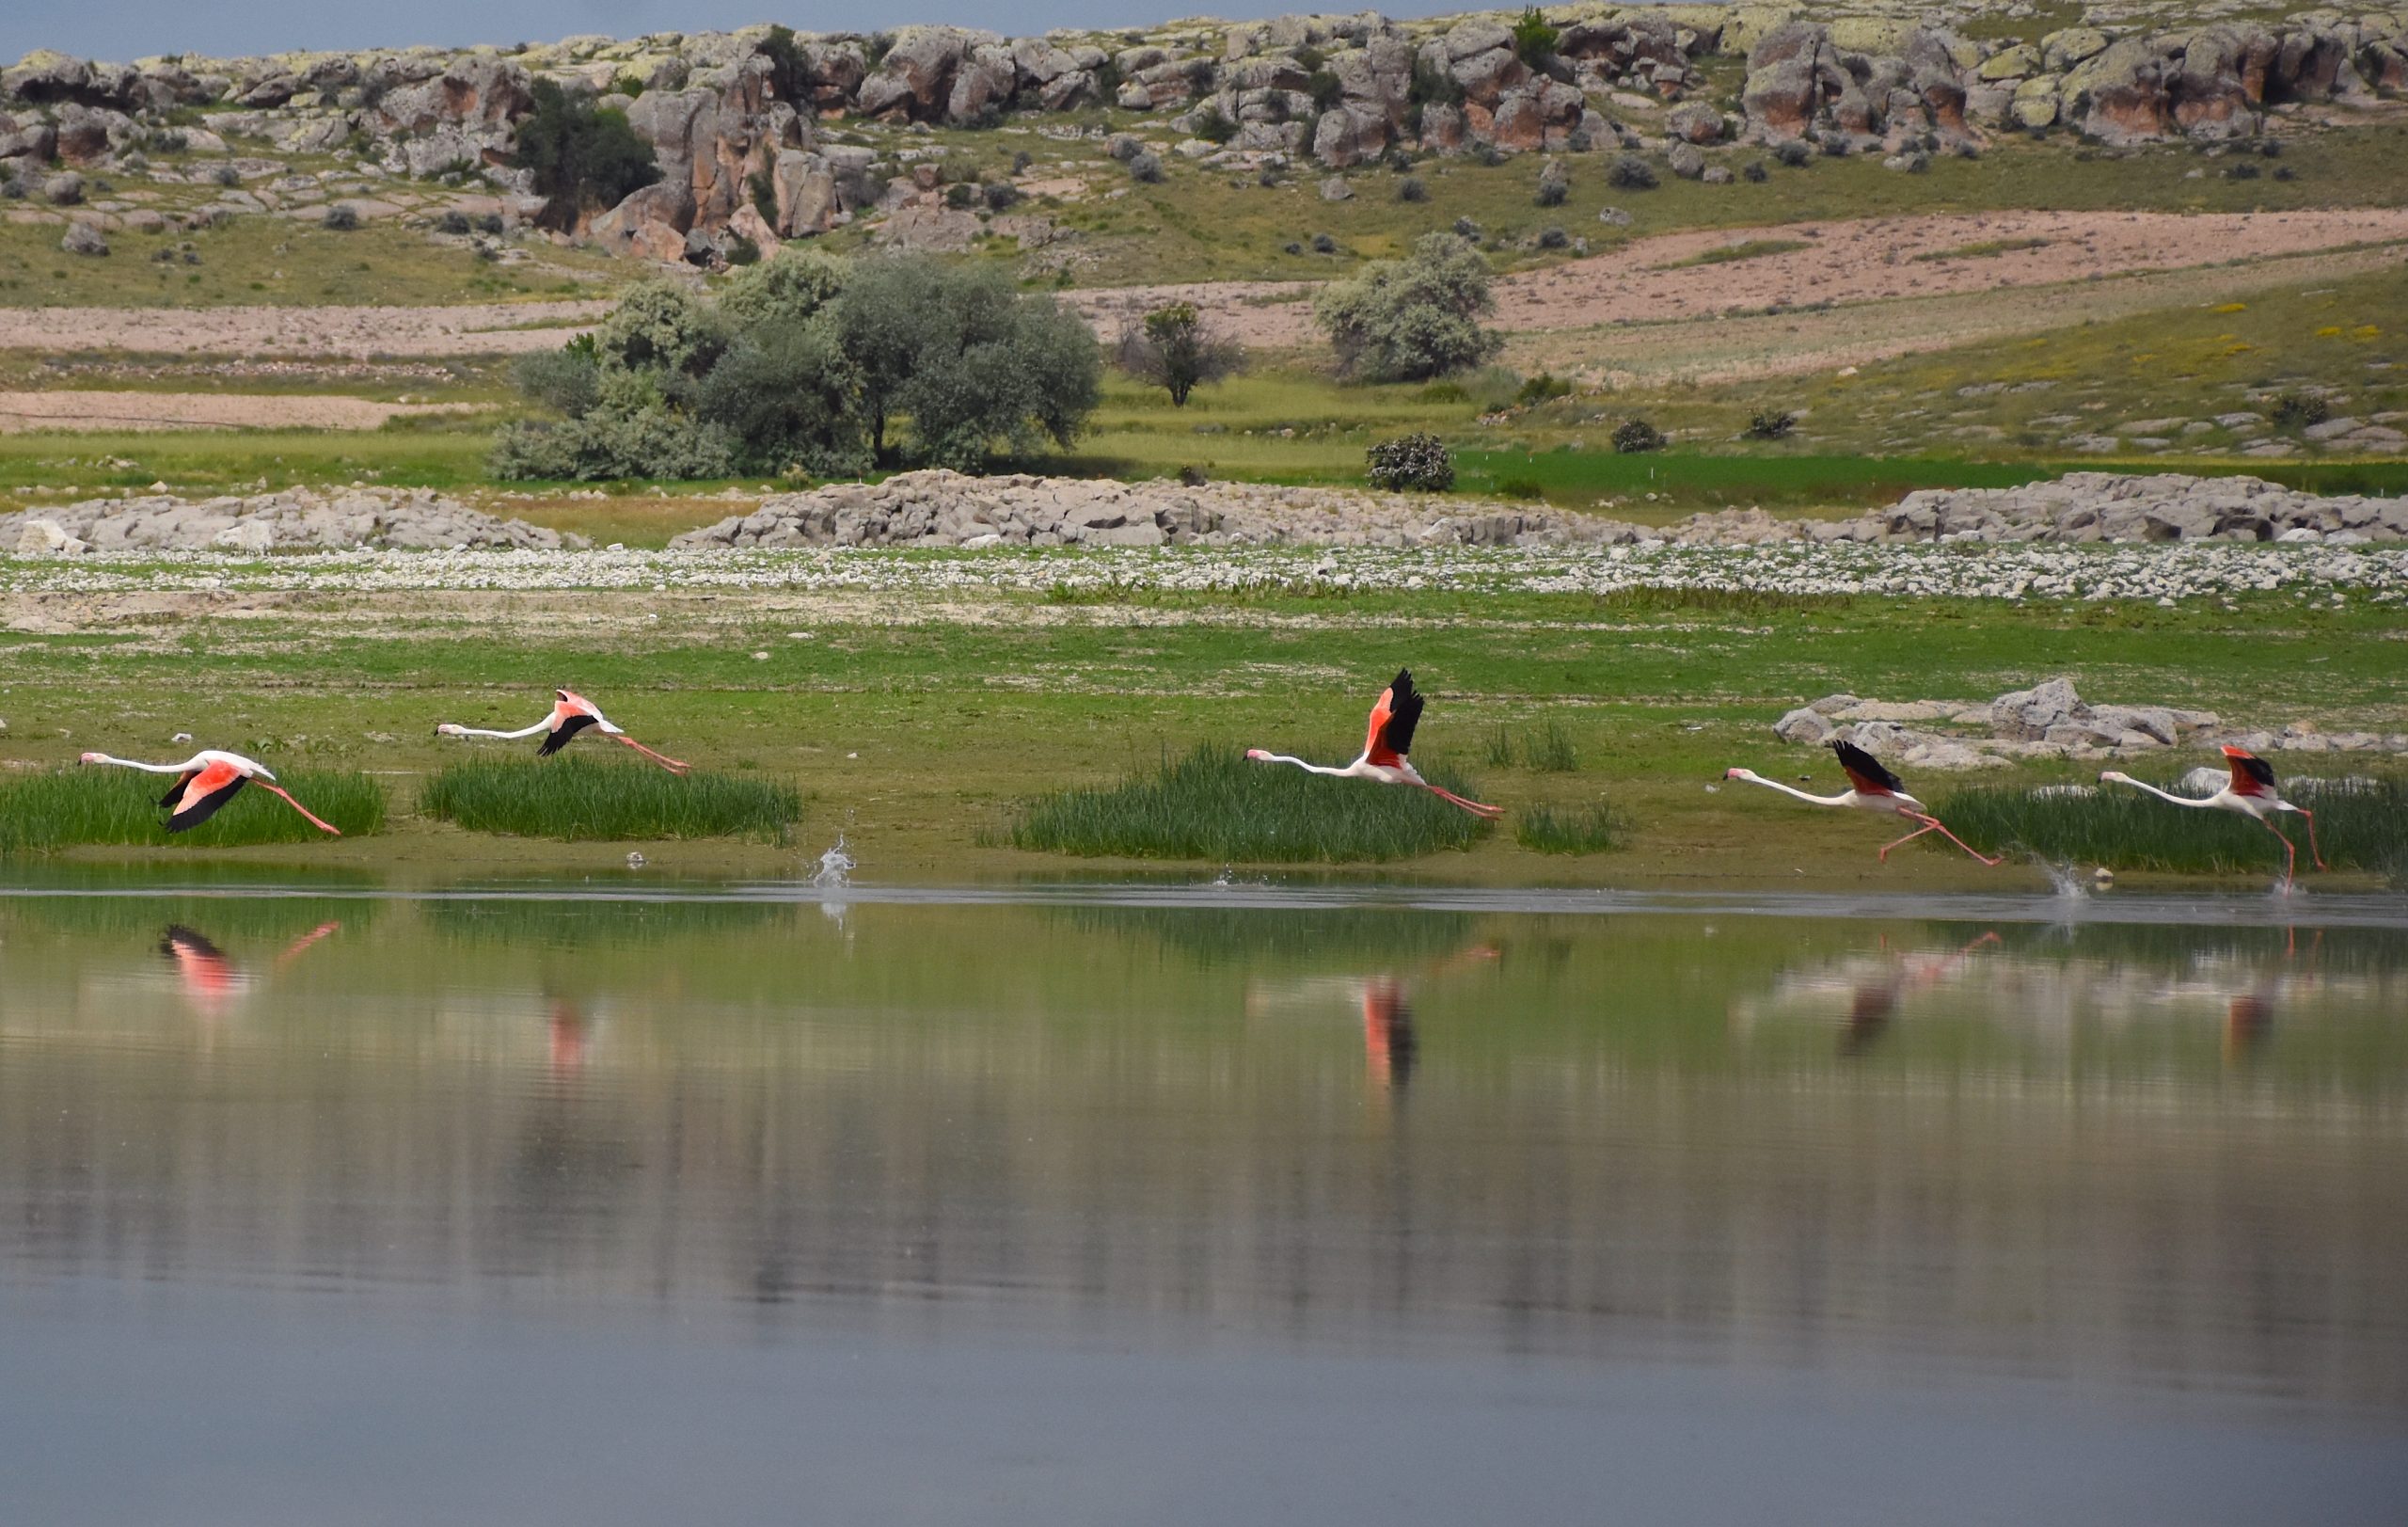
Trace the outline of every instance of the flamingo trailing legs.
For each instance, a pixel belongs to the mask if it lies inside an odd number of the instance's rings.
[[[181,764],[150,764],[87,751],[78,762],[129,768],[147,772],[178,775],[177,783],[159,803],[171,811],[166,828],[170,834],[187,831],[211,818],[248,783],[254,782],[281,798],[314,825],[329,835],[341,835],[340,830],[312,814],[276,782],[272,772],[251,758],[218,750],[203,750]]]
[[[690,765],[666,756],[626,737],[623,729],[609,721],[590,700],[564,689],[559,689],[555,705],[543,719],[529,726],[510,731],[472,728],[451,723],[438,724],[436,733],[442,736],[515,740],[547,733],[538,756],[549,756],[561,750],[579,733],[591,727],[640,752],[673,773],[684,774]]]
[[[2276,836],[2286,850],[2285,884],[2290,883],[2295,869],[2296,847],[2269,819],[2287,812],[2301,815],[2307,822],[2312,860],[2319,871],[2326,868],[2316,841],[2313,812],[2282,800],[2272,765],[2245,750],[2226,745],[2221,749],[2230,770],[2229,784],[2210,796],[2199,799],[2174,794],[2115,771],[2101,771],[2100,782],[2130,785],[2178,806],[2228,811],[2250,818]]]
[[[1898,776],[1861,748],[1843,739],[1830,743],[1850,783],[1850,789],[1831,796],[1815,795],[1740,768],[1727,769],[1725,778],[1765,786],[1813,804],[1852,808],[1893,815],[1921,824],[1913,831],[1883,847],[1877,855],[1884,863],[1890,851],[1935,830],[1986,866],[1994,867],[2004,860],[1983,855],[1951,833],[1917,799],[1906,793]]]
[[[1244,756],[1251,761],[1290,764],[1318,774],[1418,787],[1478,817],[1493,819],[1502,815],[1503,807],[1473,802],[1423,779],[1406,756],[1426,701],[1415,688],[1409,670],[1401,670],[1371,709],[1364,752],[1352,763],[1341,768],[1316,765],[1297,757],[1250,748]]]

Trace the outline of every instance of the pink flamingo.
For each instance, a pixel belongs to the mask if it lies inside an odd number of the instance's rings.
[[[1832,796],[1818,796],[1764,777],[1743,768],[1727,769],[1725,777],[1767,787],[1813,804],[1856,808],[1893,815],[1922,824],[1913,832],[1881,848],[1878,856],[1884,863],[1890,851],[1935,830],[1987,867],[1994,867],[2004,860],[1982,855],[1946,829],[1921,802],[1905,792],[1899,777],[1860,747],[1843,739],[1830,743],[1852,787]]]
[[[2179,806],[2230,811],[2252,819],[2276,836],[2286,850],[2285,883],[2291,882],[2295,868],[2295,845],[2268,819],[2283,813],[2298,813],[2307,820],[2313,863],[2320,871],[2327,868],[2316,842],[2313,812],[2282,800],[2273,769],[2264,760],[2242,749],[2226,745],[2221,749],[2231,771],[2228,785],[2211,795],[2201,799],[2177,795],[2115,771],[2101,771],[2100,782],[2130,785]]]
[[[1407,758],[1414,733],[1424,708],[1424,697],[1415,689],[1409,670],[1401,670],[1371,709],[1364,752],[1353,763],[1341,768],[1316,765],[1296,757],[1251,748],[1244,756],[1251,761],[1291,764],[1314,773],[1337,777],[1368,779],[1382,784],[1407,785],[1422,788],[1481,818],[1492,819],[1502,815],[1503,807],[1473,802],[1424,780]]]
[[[203,750],[181,764],[150,764],[93,752],[82,753],[79,762],[129,768],[147,772],[179,775],[177,783],[159,803],[171,812],[166,830],[172,834],[187,831],[211,818],[248,783],[257,781],[263,788],[282,798],[311,823],[331,835],[341,835],[340,830],[315,816],[276,783],[272,772],[253,759],[221,750]]]
[[[532,736],[540,732],[548,734],[539,751],[539,757],[557,753],[584,729],[594,728],[651,758],[673,773],[684,774],[690,765],[664,756],[635,741],[618,726],[607,720],[594,704],[573,692],[559,688],[555,705],[542,720],[529,726],[512,731],[478,729],[449,723],[438,724],[437,735],[513,740]]]

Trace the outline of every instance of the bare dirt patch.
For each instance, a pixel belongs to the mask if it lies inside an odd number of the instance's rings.
[[[129,431],[245,428],[372,430],[394,418],[473,412],[476,406],[465,404],[404,404],[335,395],[148,392],[126,390],[50,390],[46,391],[0,391],[0,435],[31,431]]]
[[[1814,222],[1672,233],[1635,240],[1609,252],[1502,278],[1497,284],[1497,322],[1509,334],[1711,318],[1780,307],[1871,303],[2073,283],[2102,276],[2257,261],[2344,246],[2408,241],[2408,208],[2211,215],[2078,212],[2015,212]],[[1205,307],[1241,342],[1257,347],[1300,346],[1314,340],[1309,305],[1296,299],[1317,289],[1306,282],[1226,282],[1075,293],[1069,300],[1108,333],[1128,315],[1176,300]],[[1682,264],[1720,247],[1793,239],[1801,246],[1729,263]],[[2030,241],[2029,245],[1985,255],[1956,255],[1956,250]]]
[[[97,350],[184,354],[371,357],[515,354],[553,348],[609,311],[610,302],[584,300],[431,307],[233,307],[210,309],[50,308],[0,309],[0,349],[51,353]]]

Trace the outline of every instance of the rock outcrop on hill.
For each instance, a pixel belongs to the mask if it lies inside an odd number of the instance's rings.
[[[879,200],[879,158],[865,147],[821,141],[815,121],[847,117],[895,124],[992,125],[1010,113],[1057,113],[1101,105],[1157,115],[1212,155],[1307,157],[1339,170],[1403,148],[1438,153],[1616,151],[1641,144],[1633,111],[1684,103],[1658,129],[1669,145],[1813,138],[1838,151],[1877,150],[1899,158],[1997,132],[2067,129],[2104,143],[2247,137],[2284,103],[2354,100],[2408,89],[2408,9],[2306,10],[2274,21],[2214,18],[2231,8],[2206,0],[2178,17],[2099,7],[2092,24],[1999,37],[1989,9],[1981,39],[1952,27],[1977,8],[1899,16],[1755,5],[1547,8],[1558,36],[1551,51],[1518,48],[1506,11],[1399,23],[1374,13],[1294,16],[1234,24],[1192,20],[1140,33],[1062,33],[1019,38],[950,26],[906,26],[877,34],[664,33],[623,42],[592,36],[504,50],[413,48],[214,60],[170,56],[107,64],[39,50],[0,73],[0,180],[52,162],[105,167],[166,132],[221,144],[229,133],[265,136],[286,152],[320,151],[364,138],[388,173],[423,176],[465,169],[522,196],[530,187],[510,158],[539,77],[625,110],[665,174],[594,224],[598,241],[652,259],[711,258],[740,235],[756,243],[819,232]],[[1710,89],[1742,103],[1732,120],[1702,95]]]
[[[295,488],[271,494],[191,501],[166,495],[93,500],[0,516],[0,547],[21,555],[79,555],[91,551],[201,550],[261,554],[285,550],[512,549],[552,549],[582,548],[587,541],[515,519],[501,519],[426,490],[363,488],[322,491]]]
[[[754,511],[677,536],[673,548],[826,546],[1127,546],[1267,544],[1540,546],[1564,545],[1978,542],[2152,542],[2208,539],[2339,543],[2408,538],[2408,500],[2305,494],[2252,478],[2079,473],[2017,489],[1923,490],[1890,507],[1846,520],[1781,519],[1755,509],[1702,514],[1666,527],[1644,527],[1586,514],[1432,497],[1245,484],[1210,485],[1012,476],[974,477],[936,470],[902,474],[878,484],[844,484],[766,499]]]

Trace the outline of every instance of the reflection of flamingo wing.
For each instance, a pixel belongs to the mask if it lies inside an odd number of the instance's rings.
[[[231,990],[237,982],[234,968],[219,948],[204,935],[181,925],[170,925],[164,933],[159,951],[174,960],[186,989],[197,997],[219,996]]]

